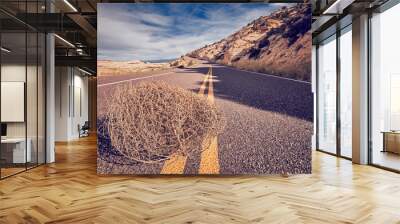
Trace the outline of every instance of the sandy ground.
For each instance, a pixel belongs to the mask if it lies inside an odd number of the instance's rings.
[[[136,74],[141,75],[139,74],[169,69],[171,68],[169,63],[147,63],[139,61],[107,61],[105,60],[101,61],[101,60],[97,62],[98,74],[98,76],[116,76],[125,75],[130,74],[128,75]]]

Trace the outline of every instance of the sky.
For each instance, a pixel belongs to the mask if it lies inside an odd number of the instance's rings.
[[[267,3],[237,4],[238,3],[201,4],[185,3],[187,4],[159,3],[100,3],[98,6],[98,60],[140,60],[144,61],[155,60],[175,59],[194,50],[222,39],[237,31],[242,27],[261,16],[265,16],[287,4]]]

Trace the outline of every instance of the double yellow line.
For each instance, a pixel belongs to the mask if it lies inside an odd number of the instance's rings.
[[[218,140],[216,136],[211,139],[205,139],[203,148],[200,161],[199,174],[219,174],[220,169],[218,155]],[[187,159],[187,156],[178,155],[174,155],[170,159],[166,161],[161,171],[161,174],[183,174]],[[213,80],[212,70],[212,66],[210,66],[208,72],[201,85],[198,94],[205,97],[212,103],[214,103]],[[208,92],[206,96],[205,94],[205,90],[208,83]]]

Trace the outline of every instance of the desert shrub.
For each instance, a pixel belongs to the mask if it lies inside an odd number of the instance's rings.
[[[196,150],[201,150],[202,146],[207,146],[210,142],[211,137],[215,136],[223,130],[225,122],[221,112],[205,98],[187,90],[160,82],[153,83],[127,84],[118,87],[112,95],[106,112],[107,130],[110,136],[112,146],[123,155],[133,160],[145,163],[151,163],[160,162],[169,158],[174,154],[188,155]]]
[[[190,67],[194,65],[195,64],[193,60],[191,60],[187,63],[187,67]]]

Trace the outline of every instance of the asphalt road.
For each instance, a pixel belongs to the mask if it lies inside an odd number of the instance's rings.
[[[264,74],[242,71],[226,66],[205,63],[194,68],[180,69],[149,74],[115,77],[98,77],[98,116],[102,117],[107,98],[118,85],[128,82],[138,83],[142,82],[163,81],[198,93],[212,65],[212,78],[208,81],[212,82],[213,101],[223,112],[228,122],[223,133],[217,137],[217,160],[219,173],[228,175],[235,174],[276,174],[287,173],[294,174],[311,172],[311,139],[313,124],[313,100],[310,83],[282,78]],[[99,173],[153,174],[159,174],[163,168],[164,164],[145,165],[132,162],[118,155],[108,143],[106,138],[99,136]],[[186,161],[183,173],[188,174],[198,174],[203,155],[191,155]]]

